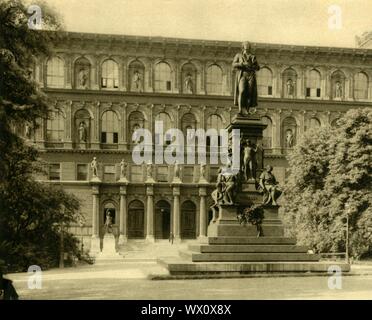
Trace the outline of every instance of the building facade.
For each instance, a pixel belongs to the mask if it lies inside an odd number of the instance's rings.
[[[240,43],[232,42],[73,33],[60,33],[55,41],[54,54],[49,57],[40,57],[33,71],[34,78],[51,100],[49,119],[40,119],[39,129],[27,131],[27,138],[39,148],[43,159],[47,163],[48,175],[38,177],[46,183],[61,185],[65,190],[74,194],[81,200],[85,223],[71,227],[73,232],[83,237],[86,244],[96,250],[94,243],[101,238],[105,216],[109,209],[113,215],[114,225],[120,244],[133,239],[148,241],[167,239],[172,235],[176,240],[205,238],[210,215],[209,208],[219,165],[206,163],[206,181],[200,177],[200,165],[181,165],[180,183],[175,183],[173,166],[163,164],[153,165],[153,181],[146,181],[146,165],[135,165],[132,160],[132,149],[138,142],[133,132],[139,128],[147,128],[153,133],[156,119],[163,121],[164,129],[177,128],[186,134],[187,129],[224,129],[239,110],[233,105],[234,71],[231,65],[234,55],[241,50]],[[266,125],[262,146],[265,152],[264,164],[271,164],[279,181],[284,182],[287,166],[286,155],[306,130],[313,127],[336,125],[337,119],[349,109],[372,105],[372,50],[364,49],[294,46],[252,43],[252,47],[261,68],[257,75],[259,102],[257,113]],[[99,182],[92,182],[90,163],[95,156],[97,160]],[[128,163],[125,174],[127,181],[120,181],[120,162],[123,158]],[[207,141],[207,152],[214,152],[216,146]],[[156,145],[162,137],[169,144],[169,138],[152,135]]]

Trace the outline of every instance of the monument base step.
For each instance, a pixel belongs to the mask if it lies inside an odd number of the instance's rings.
[[[162,265],[168,269],[170,276],[182,276],[214,277],[241,277],[249,275],[253,276],[258,274],[267,276],[273,274],[277,275],[306,274],[312,274],[317,275],[321,274],[325,275],[329,275],[330,268],[339,267],[343,273],[350,271],[350,267],[348,263],[332,262],[290,262],[286,261],[280,262],[226,262],[204,262],[196,263],[179,260],[164,260],[158,260],[158,263]]]

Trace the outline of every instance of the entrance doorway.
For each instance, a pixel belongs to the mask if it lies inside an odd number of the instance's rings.
[[[164,200],[160,200],[156,205],[155,214],[155,239],[169,239],[170,233],[171,208],[169,203],[168,202]]]
[[[183,203],[181,207],[181,238],[184,239],[195,239],[196,237],[196,208],[195,204],[191,201],[188,200]]]
[[[128,209],[128,238],[131,239],[143,239],[144,237],[144,205],[141,201],[137,200],[134,200],[129,204]]]

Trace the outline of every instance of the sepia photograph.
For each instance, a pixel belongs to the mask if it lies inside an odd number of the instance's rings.
[[[238,317],[236,300],[372,300],[372,0],[0,0],[0,300],[118,300],[135,302],[133,320],[156,315],[158,319],[200,316]]]

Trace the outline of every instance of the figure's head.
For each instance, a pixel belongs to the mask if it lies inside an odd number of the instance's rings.
[[[267,165],[266,167],[266,171],[269,172],[270,172],[274,169],[273,168],[271,165]]]
[[[250,42],[246,41],[242,43],[242,47],[243,51],[250,52],[251,50],[251,46]]]

